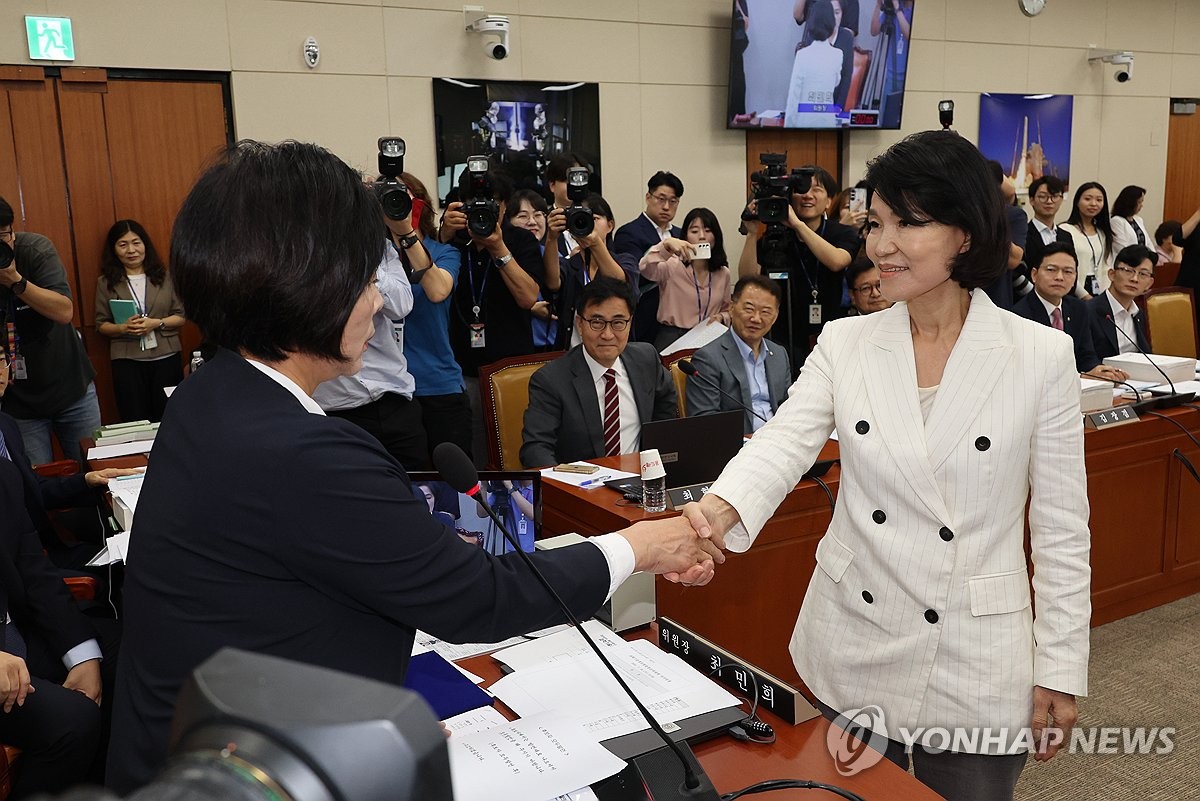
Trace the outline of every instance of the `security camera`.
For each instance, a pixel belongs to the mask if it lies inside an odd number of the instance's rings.
[[[1118,68],[1114,75],[1114,80],[1119,83],[1125,83],[1131,80],[1134,60],[1134,53],[1127,51],[1100,50],[1092,47],[1089,51],[1089,62],[1093,63],[1097,61],[1118,66]]]
[[[510,22],[508,17],[499,15],[491,15],[487,14],[477,7],[465,7],[464,12],[466,19],[466,31],[479,34],[482,38],[482,45],[485,55],[494,60],[505,60],[509,53],[509,40]]]

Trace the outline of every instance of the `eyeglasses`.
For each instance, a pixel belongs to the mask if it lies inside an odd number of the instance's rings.
[[[1039,272],[1051,276],[1056,276],[1060,274],[1067,278],[1074,278],[1077,274],[1076,268],[1068,268],[1049,265],[1038,268]]]
[[[597,317],[593,317],[585,320],[590,329],[595,332],[601,332],[607,327],[611,327],[614,333],[620,333],[625,331],[631,321],[625,318],[619,318],[611,320],[607,320]]]
[[[1061,201],[1064,197],[1063,193],[1047,194],[1039,192],[1033,196],[1034,200],[1042,202],[1055,201]]]
[[[6,230],[0,230],[0,239],[6,240],[11,242],[15,240],[15,233],[10,227]]]
[[[881,282],[876,282],[874,283],[861,285],[852,288],[852,291],[859,293],[881,293]]]
[[[525,221],[542,218],[546,216],[544,212],[538,211],[521,211],[512,216],[514,220]]]
[[[680,199],[676,197],[672,197],[659,194],[650,194],[649,197],[658,205],[664,206],[672,208],[678,206],[680,202]]]
[[[1114,269],[1127,275],[1132,275],[1141,280],[1153,279],[1154,275],[1153,271],[1137,270],[1125,265],[1118,264],[1114,266]]]

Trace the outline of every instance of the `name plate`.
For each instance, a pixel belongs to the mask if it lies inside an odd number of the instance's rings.
[[[667,495],[672,508],[677,509],[690,502],[698,502],[709,490],[712,482],[697,484],[667,490]]]
[[[1140,419],[1137,410],[1129,406],[1119,406],[1114,408],[1088,413],[1084,415],[1086,427],[1099,430],[1113,427],[1129,423],[1136,422]]]

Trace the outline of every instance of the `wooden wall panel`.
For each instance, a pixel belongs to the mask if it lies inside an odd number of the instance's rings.
[[[10,126],[18,183],[15,196],[4,195],[15,211],[14,229],[42,234],[52,240],[68,272],[68,280],[75,302],[75,320],[79,322],[79,287],[73,272],[74,253],[68,209],[65,176],[62,161],[57,102],[52,79],[38,82],[12,82],[4,84],[11,121]]]
[[[838,131],[801,131],[769,129],[746,130],[746,153],[747,175],[762,168],[758,158],[763,152],[788,153],[788,169],[814,163],[826,169],[841,183],[841,137]]]
[[[1164,203],[1164,219],[1186,220],[1200,205],[1200,113],[1189,115],[1171,115],[1169,124],[1167,166]]]
[[[179,207],[204,166],[226,143],[226,128],[221,87],[216,84],[158,81],[112,81],[105,99],[115,212],[118,218],[133,218],[142,222],[165,260],[168,256],[170,230]]]

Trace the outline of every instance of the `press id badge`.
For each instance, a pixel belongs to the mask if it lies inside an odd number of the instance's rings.
[[[482,348],[486,348],[485,327],[483,323],[473,323],[469,325],[469,331],[470,347],[474,349]]]
[[[808,307],[808,320],[810,324],[820,324],[822,321],[822,306],[819,304],[810,304]]]
[[[28,373],[26,361],[23,356],[18,356],[13,361],[11,374],[12,380],[23,380],[28,379]]]
[[[404,321],[402,320],[393,320],[392,325],[393,339],[397,345],[402,345],[403,341]]]
[[[154,349],[157,345],[157,338],[154,332],[150,332],[143,335],[140,339],[140,346],[142,351],[146,351]]]

